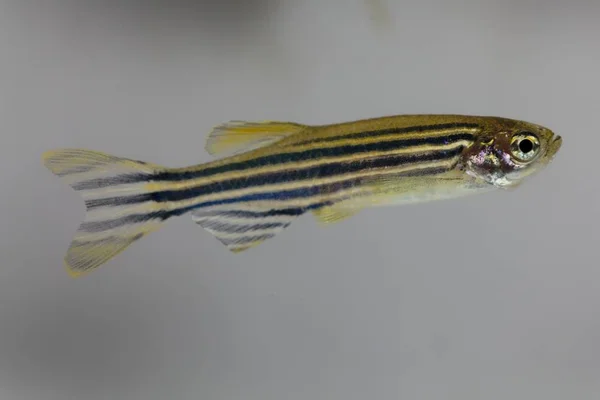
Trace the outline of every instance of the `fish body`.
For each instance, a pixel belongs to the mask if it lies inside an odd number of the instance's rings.
[[[506,118],[456,115],[400,115],[318,126],[276,121],[258,122],[234,121],[217,126],[208,137],[205,150],[221,159],[185,168],[169,168],[149,163],[83,149],[62,149],[46,152],[43,156],[44,165],[84,197],[87,212],[65,256],[66,269],[74,276],[86,273],[107,262],[134,242],[162,226],[164,222],[175,216],[190,215],[194,221],[212,234],[233,252],[241,252],[275,236],[303,214],[310,212],[322,223],[332,223],[351,217],[366,207],[404,204],[451,198],[517,186],[528,176],[544,168],[554,158],[563,140],[544,126]]]

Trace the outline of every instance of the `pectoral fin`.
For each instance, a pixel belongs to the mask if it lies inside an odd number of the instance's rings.
[[[318,221],[323,224],[331,224],[343,221],[353,216],[359,212],[363,207],[352,207],[352,204],[341,201],[343,202],[333,204],[333,205],[324,207],[313,211],[313,214]]]

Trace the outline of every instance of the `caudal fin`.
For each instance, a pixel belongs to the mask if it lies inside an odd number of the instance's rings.
[[[153,201],[147,189],[148,183],[155,174],[166,168],[144,162],[118,157],[98,152],[80,149],[59,149],[44,153],[42,158],[44,164],[48,169],[67,183],[84,198],[86,206],[86,214],[69,247],[64,260],[68,273],[74,277],[87,273],[105,263],[124,250],[134,242],[151,232],[157,230],[170,215],[165,204]]]

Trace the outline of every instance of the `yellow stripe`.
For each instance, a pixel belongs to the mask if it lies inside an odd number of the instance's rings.
[[[424,169],[439,167],[451,168],[456,162],[460,156],[456,156],[449,159],[405,165],[387,168],[382,170],[369,170],[317,179],[310,179],[279,184],[264,185],[260,186],[200,196],[192,199],[169,203],[169,210],[190,207],[206,202],[221,200],[249,195],[304,188],[353,179],[372,177],[379,175],[386,176]],[[328,193],[311,197],[271,201],[265,203],[275,207],[289,202],[293,203],[293,207],[302,207],[314,204],[314,199],[317,198],[322,200],[330,196],[336,197],[338,193],[346,193],[345,190],[333,193]]]
[[[333,141],[308,143],[303,145],[298,145],[295,143],[304,142],[311,139],[318,139],[327,138],[327,136],[320,136],[318,131],[310,137],[304,135],[297,137],[294,136],[285,138],[278,142],[278,146],[273,147],[269,147],[268,155],[274,155],[290,153],[294,153],[322,148],[332,148],[349,145],[360,145],[381,142],[387,142],[397,140],[407,140],[440,137],[460,133],[469,133],[475,135],[481,130],[478,128],[453,128],[422,132],[416,131],[419,127],[415,126],[415,133],[406,132],[381,136],[357,138],[346,138]],[[175,172],[194,172],[215,166],[220,166],[235,162],[247,161],[256,156],[254,153],[251,157],[246,153],[228,159],[218,160],[212,163],[174,169]],[[352,134],[359,135],[369,131],[362,131],[336,132],[338,134]],[[222,174],[213,176],[220,177]]]
[[[475,134],[479,132],[479,128],[446,128],[448,129],[433,130],[422,132],[417,131],[413,133],[406,132],[393,134],[389,134],[384,136],[371,136],[355,138],[341,138],[329,141],[319,141],[316,139],[328,139],[325,137],[313,138],[313,143],[305,143],[309,139],[301,137],[293,137],[297,143],[304,143],[297,145],[293,142],[288,143],[288,146],[280,146],[274,151],[268,154],[280,154],[292,152],[298,152],[321,148],[330,148],[351,145],[359,145],[382,142],[386,142],[398,140],[409,140],[416,139],[437,138],[445,136],[449,136],[454,134],[465,133]],[[360,131],[359,132],[349,133],[357,136],[366,132]]]
[[[209,177],[205,177],[176,182],[154,182],[146,184],[145,191],[154,192],[173,190],[180,190],[212,183],[222,182],[233,179],[242,178],[246,178],[265,173],[293,171],[297,169],[322,165],[326,165],[338,162],[348,162],[378,157],[415,154],[424,153],[428,151],[438,151],[451,150],[461,146],[469,146],[473,142],[464,140],[460,140],[446,145],[440,145],[436,146],[428,145],[414,146],[386,151],[374,151],[370,152],[308,160],[298,162],[281,164],[271,165],[245,170],[227,172],[213,175]]]

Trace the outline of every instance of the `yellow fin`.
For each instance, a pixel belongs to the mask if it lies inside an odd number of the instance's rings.
[[[212,155],[230,155],[251,150],[271,144],[281,139],[304,130],[308,126],[289,122],[268,121],[260,122],[238,121],[232,121],[216,126],[210,133],[205,146],[208,153]]]
[[[348,206],[347,202],[341,202],[333,205],[324,207],[313,211],[313,214],[317,220],[321,223],[326,224],[331,224],[339,222],[351,217],[358,213],[363,207],[354,207]]]
[[[331,224],[343,221],[355,215],[363,209],[369,207],[376,206],[385,202],[388,197],[397,190],[398,183],[393,177],[383,176],[379,176],[368,179],[365,179],[363,190],[359,193],[352,197],[324,207],[311,211],[318,221],[323,224]]]
[[[394,175],[378,176],[371,179],[365,179],[363,191],[352,198],[344,201],[350,203],[352,207],[359,208],[386,206],[394,206],[426,202],[436,200],[460,197],[467,194],[487,191],[494,187],[484,182],[466,179],[464,173],[458,170],[452,170],[444,173],[430,176],[408,176]],[[339,206],[345,206],[341,202]]]

